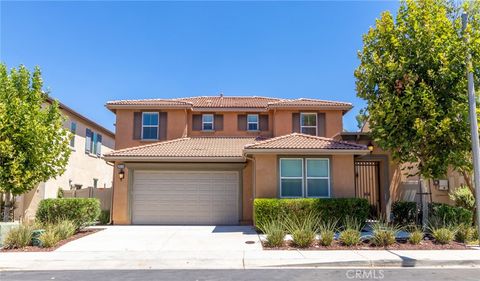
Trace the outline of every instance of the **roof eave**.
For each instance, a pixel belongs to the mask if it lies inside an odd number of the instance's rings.
[[[107,155],[102,157],[107,161],[135,162],[244,162],[246,161],[245,157],[241,156],[227,157],[161,157],[155,156],[157,157],[137,156],[121,156]]]
[[[244,151],[245,154],[275,154],[292,155],[296,154],[321,155],[348,155],[352,154],[357,155],[367,155],[370,151],[367,149],[272,149],[250,148],[245,148]]]
[[[106,104],[105,107],[115,113],[116,109],[142,109],[140,110],[147,109],[189,109],[193,106],[189,105],[152,105],[146,104],[142,105],[136,104]]]

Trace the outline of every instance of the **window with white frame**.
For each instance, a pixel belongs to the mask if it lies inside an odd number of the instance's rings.
[[[317,133],[317,113],[301,113],[300,116],[300,132],[304,134],[315,135],[316,137]]]
[[[330,197],[330,175],[329,158],[280,158],[280,197]]]
[[[77,124],[75,122],[71,122],[70,127],[70,131],[72,135],[70,141],[70,147],[74,148],[75,146],[75,140]]]
[[[159,124],[159,113],[157,112],[143,112],[142,115],[142,136],[141,136],[143,140],[157,140],[158,138]]]
[[[214,115],[212,114],[203,114],[202,117],[202,130],[206,131],[210,131],[214,130]]]
[[[259,115],[257,114],[248,114],[247,117],[247,127],[248,131],[258,131],[259,129]]]

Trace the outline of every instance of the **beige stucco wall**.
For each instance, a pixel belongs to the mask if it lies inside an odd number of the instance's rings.
[[[15,218],[24,218],[27,220],[33,219],[39,202],[43,199],[57,197],[58,187],[69,191],[73,185],[82,185],[82,188],[93,186],[94,179],[98,179],[97,188],[112,188],[113,166],[98,156],[85,153],[85,136],[87,128],[102,135],[102,146],[101,150],[102,154],[108,153],[114,148],[115,142],[114,138],[100,128],[70,115],[64,111],[63,114],[67,116],[64,127],[69,130],[71,122],[76,122],[77,126],[76,131],[74,148],[72,149],[68,164],[64,173],[41,184],[25,195],[16,198],[16,203]]]
[[[279,197],[279,173],[278,175],[279,156],[275,154],[261,154],[257,155],[254,155],[255,163],[255,170],[254,176],[255,184],[254,189],[256,198],[275,198]],[[330,168],[331,170],[331,197],[355,197],[355,188],[354,159],[354,155],[332,155],[328,156],[317,156],[320,157],[325,157],[331,160]],[[306,156],[298,156],[302,158]]]

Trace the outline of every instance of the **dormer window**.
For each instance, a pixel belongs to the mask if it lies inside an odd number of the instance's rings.
[[[247,117],[247,127],[248,131],[258,131],[259,129],[259,115],[257,114],[248,114]]]
[[[317,134],[317,113],[300,113],[300,132],[304,134],[314,135],[315,137]]]
[[[203,114],[202,117],[202,130],[205,131],[210,131],[214,130],[214,115],[212,114]]]

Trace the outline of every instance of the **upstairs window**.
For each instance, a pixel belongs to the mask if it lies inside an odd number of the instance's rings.
[[[300,132],[304,134],[307,134],[316,136],[317,134],[317,113],[301,113],[300,116]]]
[[[210,131],[214,130],[214,115],[212,114],[203,114],[202,117],[202,130],[206,131]]]
[[[94,132],[91,130],[87,128],[86,131],[85,152],[88,154],[93,154],[99,156],[101,156],[102,136],[101,134]]]
[[[144,140],[157,140],[158,138],[159,124],[159,113],[157,112],[143,112],[142,115],[142,134],[141,138]]]
[[[75,146],[75,142],[76,130],[77,124],[75,122],[71,122],[70,127],[70,131],[72,135],[70,141],[70,147],[74,148]]]
[[[248,114],[247,117],[247,127],[248,131],[258,131],[259,129],[259,115],[257,114]]]

